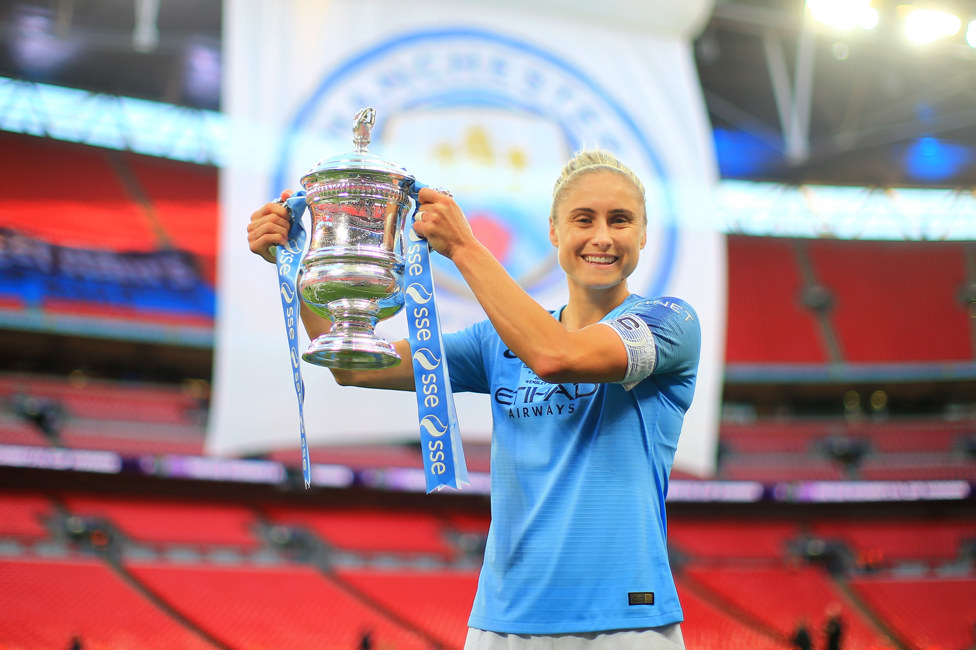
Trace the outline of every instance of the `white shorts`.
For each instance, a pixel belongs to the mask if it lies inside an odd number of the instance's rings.
[[[541,635],[526,635],[495,633],[469,627],[464,650],[672,650],[685,650],[680,624],[645,629],[571,634]]]

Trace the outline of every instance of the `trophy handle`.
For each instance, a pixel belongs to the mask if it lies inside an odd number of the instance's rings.
[[[414,211],[419,204],[419,191],[429,186],[414,179],[406,179],[410,186],[406,188],[410,197],[415,203]]]
[[[414,179],[406,179],[403,183],[404,189],[407,189],[407,194],[412,206],[407,218],[407,223],[412,223],[420,204],[419,197],[419,191],[429,186]],[[429,245],[428,243],[428,250],[432,250]]]

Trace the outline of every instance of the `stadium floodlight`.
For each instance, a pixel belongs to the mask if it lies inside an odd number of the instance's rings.
[[[967,44],[971,47],[976,48],[976,20],[972,20],[968,25],[966,36],[966,40]]]
[[[870,30],[875,28],[878,23],[878,12],[871,5],[871,0],[807,0],[806,6],[816,20],[841,30],[850,30],[856,27]]]
[[[919,44],[926,44],[957,34],[961,27],[961,19],[956,15],[946,12],[928,9],[911,8],[905,16],[905,26],[906,34],[910,41]]]

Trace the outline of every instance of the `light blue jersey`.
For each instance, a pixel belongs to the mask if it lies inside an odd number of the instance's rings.
[[[700,349],[700,328],[696,314],[686,302],[676,298],[645,299],[632,295],[602,320],[622,334],[631,360],[625,384],[549,384],[540,379],[509,351],[487,320],[444,338],[453,390],[489,393],[492,401],[491,488],[492,523],[469,626],[490,631],[519,634],[551,634],[654,627],[680,622],[683,618],[667,556],[665,505],[669,476],[683,420],[693,396]]]

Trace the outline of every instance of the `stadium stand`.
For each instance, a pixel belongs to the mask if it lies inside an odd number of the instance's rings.
[[[437,510],[400,503],[394,494],[360,487],[317,491],[300,499],[284,485],[269,486],[256,500],[238,484],[154,478],[132,490],[131,470],[173,454],[202,455],[206,396],[185,386],[128,377],[79,377],[4,369],[0,377],[0,447],[113,451],[122,457],[120,473],[92,491],[90,473],[3,467],[0,473],[0,648],[62,649],[76,633],[91,647],[187,648],[354,647],[368,630],[376,648],[460,648],[489,521],[482,497],[440,502]],[[964,291],[973,243],[801,240],[733,235],[728,238],[729,304],[726,357],[730,369],[785,370],[786,386],[771,381],[762,396],[773,406],[725,417],[717,479],[751,481],[788,492],[804,481],[953,481],[971,490],[976,481],[976,419],[971,396],[951,410],[944,399],[924,412],[850,413],[841,404],[844,382],[805,381],[811,368],[822,374],[852,366],[882,366],[881,380],[899,382],[902,366],[921,366],[951,383],[951,372],[939,375],[945,363],[973,363],[974,319]],[[868,503],[794,513],[790,503],[722,504],[721,510],[670,505],[669,542],[686,619],[684,635],[689,648],[785,649],[797,623],[806,620],[819,648],[826,608],[838,602],[848,628],[844,650],[891,648],[966,650],[974,646],[976,522],[970,496],[949,515],[945,505],[908,504],[896,514]],[[216,242],[216,169],[0,133],[0,146],[18,160],[5,187],[45,187],[44,220],[27,211],[35,199],[7,189],[0,197],[4,226],[56,245],[160,252],[173,244],[189,251],[212,282]],[[407,444],[313,447],[312,463],[343,465],[354,470],[421,467],[418,449]],[[147,312],[57,299],[42,302],[45,309],[145,322]],[[791,392],[836,392],[834,401],[811,415],[776,401]],[[490,458],[487,445],[466,445],[469,470],[488,471]],[[296,449],[265,454],[294,472],[302,463]],[[211,326],[207,317],[160,313],[150,318]],[[0,308],[17,311],[35,307],[0,295]],[[74,172],[50,183],[51,161]]]
[[[53,514],[52,504],[44,495],[20,492],[0,493],[0,539],[32,542],[48,537],[48,532],[45,526],[46,522]]]
[[[748,619],[757,621],[765,628],[774,630],[782,640],[790,639],[801,621],[808,621],[816,647],[823,647],[819,631],[824,627],[826,608],[838,602],[842,608],[847,636],[844,647],[852,650],[878,647],[888,642],[886,635],[874,627],[857,608],[847,604],[843,591],[833,584],[823,571],[816,567],[781,568],[735,567],[687,567],[683,574],[684,579],[693,582],[717,595],[732,608]]]
[[[256,550],[260,543],[253,530],[257,523],[253,511],[240,504],[203,503],[187,500],[178,500],[147,497],[135,498],[87,495],[71,493],[63,495],[61,499],[69,515],[98,518],[110,522],[131,541],[149,545],[177,545],[198,548],[228,547],[242,551]]]
[[[126,565],[127,570],[151,592],[229,648],[357,648],[363,632],[371,632],[376,647],[423,650],[431,647],[421,635],[390,618],[311,567],[297,566],[251,567],[180,566],[169,565],[133,563]]]
[[[800,528],[795,521],[740,521],[704,520],[685,517],[671,517],[669,521],[668,534],[669,545],[677,549],[683,557],[695,558],[696,562],[720,560],[763,560],[780,563],[789,556],[789,545],[800,533]]]
[[[828,287],[834,299],[830,312],[839,336],[843,359],[854,362],[865,362],[974,360],[970,327],[969,305],[960,298],[966,282],[964,244],[959,242],[883,242],[812,240],[805,243],[818,279]],[[933,323],[938,323],[937,335],[920,335],[920,332],[931,332]]]
[[[415,448],[404,445],[333,445],[325,447],[312,446],[309,451],[311,462],[323,464],[339,464],[358,469],[370,467],[403,467],[416,468],[422,465],[419,447]],[[275,450],[263,455],[268,459],[280,462],[293,467],[301,467],[301,451],[294,449]]]
[[[729,650],[785,650],[791,646],[772,632],[753,627],[731,614],[723,602],[713,603],[708,595],[699,595],[697,590],[679,575],[676,580],[680,600],[686,621],[697,621],[694,625],[689,624],[683,625],[682,634],[687,648],[723,648]]]
[[[133,199],[114,170],[111,158],[122,154],[104,149],[60,142],[24,135],[0,132],[0,145],[7,160],[15,160],[16,164],[6,165],[0,205],[4,226],[55,245],[121,251],[149,251],[157,249],[160,243],[146,214]],[[43,192],[43,214],[38,214],[38,200]]]
[[[163,159],[126,153],[121,169],[131,172],[130,184],[137,191],[144,208],[150,211],[162,237],[169,247],[174,247],[189,251],[200,261],[205,276],[212,284],[215,279],[217,240],[217,222],[213,216],[218,213],[217,192],[217,169],[201,165],[191,165]]]
[[[351,586],[384,609],[395,613],[399,617],[424,630],[434,639],[445,647],[458,648],[463,646],[466,633],[466,625],[477,582],[477,573],[470,571],[428,571],[422,572],[390,571],[379,569],[340,569],[337,573],[338,579]],[[418,593],[423,595],[418,602]]]
[[[785,239],[739,236],[729,236],[728,241],[728,261],[729,269],[726,359],[728,363],[825,363],[829,358],[827,348],[819,331],[815,314],[801,302],[804,282],[797,263],[791,240]]]
[[[923,561],[934,565],[965,557],[964,541],[976,538],[976,521],[971,520],[917,519],[895,519],[879,520],[861,519],[856,521],[839,521],[821,520],[811,525],[811,533],[819,538],[841,540],[856,554],[879,554],[889,563],[901,561]]]
[[[211,644],[167,615],[116,572],[99,560],[90,558],[1,558],[0,563],[0,646],[12,648],[53,649],[68,648],[71,640],[76,637],[88,648],[143,648],[150,650],[181,648],[188,650],[214,648]]]
[[[888,576],[862,576],[851,580],[851,590],[904,640],[906,647],[924,649],[963,649],[973,647],[976,616],[976,581],[971,577],[929,577],[908,579]]]
[[[26,374],[0,376],[0,399],[10,400],[20,395],[55,402],[73,417],[110,421],[166,423],[176,425],[199,424],[198,414],[201,406],[197,398],[178,387],[142,382],[111,381],[85,378],[76,379]]]
[[[287,500],[258,501],[65,494],[0,490],[0,550],[0,595],[19,589],[54,603],[97,588],[100,602],[117,604],[118,615],[88,617],[87,605],[72,605],[51,634],[82,634],[86,639],[120,648],[117,627],[138,638],[159,631],[159,639],[191,638],[184,647],[287,647],[319,641],[314,647],[351,647],[364,631],[395,648],[460,648],[477,578],[476,567],[452,565],[461,551],[451,531],[484,536],[488,519],[460,504],[437,515],[392,507],[289,505]],[[690,648],[784,648],[797,623],[807,621],[817,641],[829,606],[841,604],[849,649],[904,647],[966,650],[970,629],[959,620],[974,612],[972,577],[965,565],[976,537],[974,520],[877,515],[872,521],[816,515],[801,520],[763,515],[710,517],[681,511],[671,517],[669,534],[676,575],[686,614],[685,636]],[[865,567],[853,561],[828,564],[808,553],[804,540],[838,540],[851,558],[870,553],[889,559]],[[313,532],[326,543],[305,556],[290,554],[273,532],[275,526],[291,526]],[[41,631],[12,633],[6,608],[0,607],[0,642],[27,648],[56,647]],[[94,518],[111,533],[103,544],[91,544],[70,535],[72,517]],[[177,553],[186,549],[238,549],[235,555]],[[42,615],[17,605],[11,611],[31,621]],[[926,564],[906,574],[894,560]],[[932,602],[959,614],[943,626],[945,617]],[[15,539],[24,541],[17,553],[8,544]],[[409,562],[419,554],[429,559],[422,565]],[[951,566],[961,575],[946,575]]]
[[[312,510],[280,506],[267,506],[264,510],[267,519],[274,524],[306,527],[335,549],[367,555],[388,554],[403,556],[430,556],[446,562],[454,558],[455,552],[446,539],[444,522],[435,514],[423,511],[407,512],[389,508],[336,508]]]

